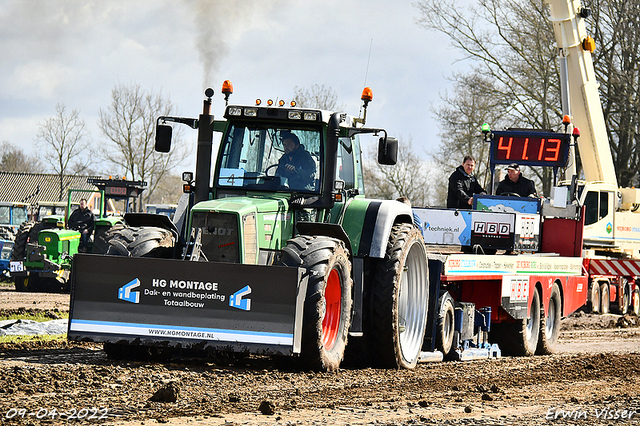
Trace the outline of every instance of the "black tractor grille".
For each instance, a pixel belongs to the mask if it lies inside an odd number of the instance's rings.
[[[202,250],[209,261],[214,261],[236,263],[240,263],[239,248],[239,237],[237,216],[233,214],[210,212],[196,212],[193,216],[193,229],[202,229],[202,235],[201,240],[202,246]]]

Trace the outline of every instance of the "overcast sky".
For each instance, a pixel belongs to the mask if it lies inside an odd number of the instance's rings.
[[[103,0],[1,0],[0,8],[0,141],[8,141],[33,155],[38,123],[55,115],[56,103],[66,104],[67,110],[78,109],[95,145],[105,141],[97,128],[99,109],[108,107],[111,91],[116,84],[139,84],[143,89],[169,96],[182,116],[196,117],[201,112],[204,88],[214,87],[213,114],[220,118],[225,107],[220,85],[227,78],[234,84],[233,104],[253,103],[256,98],[291,99],[295,86],[307,88],[317,84],[332,88],[349,114],[358,115],[361,91],[365,85],[372,87],[374,98],[368,113],[368,126],[384,127],[401,141],[411,138],[415,148],[421,156],[438,145],[438,129],[430,107],[439,101],[439,94],[450,87],[446,78],[454,68],[463,69],[470,64],[456,61],[458,54],[443,35],[423,29],[415,23],[418,13],[411,1],[401,0],[228,0]],[[196,144],[196,132],[185,128],[186,142]],[[194,167],[195,159],[184,167]]]

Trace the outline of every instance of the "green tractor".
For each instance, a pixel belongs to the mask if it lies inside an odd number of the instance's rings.
[[[79,198],[89,199],[99,211],[91,231],[94,238],[89,240],[87,252],[100,254],[106,252],[109,246],[107,242],[110,230],[123,224],[123,216],[115,210],[117,201],[124,201],[124,210],[128,211],[129,199],[138,197],[146,187],[146,182],[95,178],[89,178],[87,182],[96,186],[99,190],[81,189],[69,189],[64,214],[52,214],[44,216],[38,221],[24,221],[18,230],[11,258],[11,276],[14,280],[16,291],[27,292],[43,291],[48,292],[68,292],[70,287],[70,273],[74,255],[78,253],[81,235],[78,230],[68,229],[66,225],[74,207],[77,208]]]
[[[172,222],[157,215],[125,214],[126,227],[114,231],[107,256],[76,256],[68,339],[103,342],[108,355],[119,358],[138,351],[162,353],[173,349],[231,353],[239,356],[250,353],[291,356],[312,369],[336,370],[346,354],[352,360],[390,368],[413,368],[419,360],[425,335],[430,288],[426,250],[420,231],[413,224],[411,207],[394,200],[365,199],[360,136],[366,134],[378,137],[378,163],[392,165],[396,163],[397,143],[384,129],[365,127],[366,110],[372,95],[368,88],[363,92],[364,114],[362,118],[343,113],[280,105],[227,106],[223,121],[210,116],[212,90],[207,88],[203,114],[199,118],[159,117],[156,132],[156,151],[170,152],[172,127],[168,123],[182,123],[199,130],[196,173],[183,173],[184,191]],[[215,167],[211,167],[213,132],[222,134]],[[231,91],[228,85],[222,88],[227,98]]]

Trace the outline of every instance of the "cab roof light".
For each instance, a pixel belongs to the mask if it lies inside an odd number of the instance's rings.
[[[227,106],[228,104],[228,100],[230,96],[233,92],[233,86],[230,80],[226,80],[223,82],[222,89],[222,93],[223,93],[225,97],[225,102]]]
[[[297,104],[295,100],[293,100],[290,102],[290,106],[292,107],[295,107]]]
[[[269,106],[273,106],[274,102],[272,99],[268,99],[267,104]]]
[[[304,120],[309,121],[317,121],[318,119],[318,113],[316,112],[305,111],[303,116]]]
[[[372,89],[369,87],[365,87],[363,90],[361,98],[361,100],[367,104],[371,101],[373,100],[373,96]]]
[[[285,105],[285,101],[283,100],[279,100],[278,104],[281,108],[282,107]]]
[[[372,91],[370,87],[365,87],[362,92],[361,99],[364,102],[360,111],[362,114],[362,118],[355,119],[356,123],[359,123],[360,125],[364,125],[366,121],[366,117],[368,104],[372,101],[373,97]]]
[[[562,124],[566,126],[567,126],[571,123],[571,119],[570,119],[569,115],[564,115],[563,117]]]
[[[261,105],[262,102],[261,99],[256,99],[255,103],[257,107],[258,106]]]

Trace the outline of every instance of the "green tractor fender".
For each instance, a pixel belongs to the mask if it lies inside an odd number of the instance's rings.
[[[355,256],[360,257],[383,258],[385,253],[392,227],[397,223],[413,223],[411,207],[403,203],[393,200],[370,200],[362,198],[356,198],[346,207],[345,212],[341,219],[341,224],[349,238]]]

